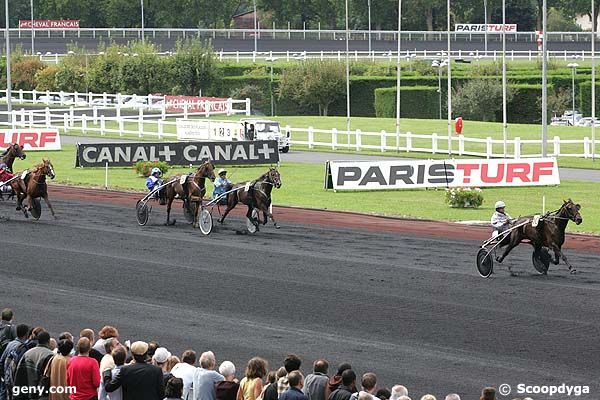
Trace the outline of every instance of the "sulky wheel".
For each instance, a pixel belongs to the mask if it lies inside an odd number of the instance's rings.
[[[534,250],[532,257],[532,262],[534,267],[538,273],[543,275],[547,273],[550,264],[551,258],[550,254],[546,248],[543,247],[539,250]]]
[[[40,199],[35,197],[32,201],[32,207],[29,211],[31,215],[35,220],[39,220],[39,219],[41,215],[41,206]]]
[[[205,208],[204,208],[200,211],[199,220],[199,227],[201,231],[204,235],[209,235],[212,231],[213,225],[213,221],[212,216],[209,210]]]
[[[477,254],[477,268],[479,273],[482,277],[487,278],[493,273],[493,258],[492,253],[485,248],[481,248]]]
[[[259,214],[258,210],[254,208],[251,215],[253,217],[250,219],[246,218],[246,227],[248,232],[252,234],[256,233],[259,229],[258,226],[259,222],[258,220]]]
[[[145,226],[149,220],[150,210],[146,202],[140,201],[136,204],[136,215],[137,221],[140,226]]]

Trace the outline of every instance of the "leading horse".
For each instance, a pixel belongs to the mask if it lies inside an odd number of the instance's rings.
[[[205,179],[208,178],[212,181],[215,181],[214,165],[209,161],[205,161],[196,171],[194,175],[176,175],[168,180],[175,180],[164,188],[167,202],[167,218],[166,225],[174,225],[176,221],[170,221],[170,214],[173,202],[176,197],[183,199],[184,203],[184,208],[186,208],[194,214],[194,220],[193,225],[195,229],[198,225],[198,214],[201,207],[202,200],[206,192]],[[190,210],[192,204],[196,207]]]
[[[54,168],[49,159],[43,159],[42,163],[38,164],[23,177],[23,176],[10,183],[17,196],[17,210],[22,210],[26,218],[28,218],[28,213],[33,207],[33,199],[42,197],[51,212],[52,216],[56,219],[55,212],[49,200],[46,179],[47,175],[51,179],[55,179],[55,173]],[[28,207],[23,204],[23,201],[27,201]],[[24,186],[25,190],[22,189]]]
[[[258,228],[258,221],[253,220],[252,213],[253,209],[256,208],[263,213],[263,226],[267,223],[269,217],[277,229],[280,229],[270,211],[272,187],[280,188],[282,184],[280,174],[276,168],[270,168],[267,172],[251,182],[243,182],[233,185],[231,192],[227,196],[227,207],[223,215],[219,220],[222,225],[226,217],[235,207],[239,202],[248,206],[246,217],[254,223]]]
[[[16,158],[18,158],[22,160],[26,160],[26,155],[23,150],[23,146],[15,143],[9,146],[0,156],[0,163],[5,163],[8,167],[11,173],[13,170],[13,165]]]
[[[568,266],[570,273],[575,273],[576,269],[571,265],[561,249],[565,241],[565,232],[568,222],[572,221],[577,225],[581,224],[583,220],[580,214],[581,206],[569,199],[556,211],[542,216],[537,226],[533,227],[533,217],[524,217],[517,220],[514,224],[516,226],[523,223],[523,225],[511,231],[507,237],[503,239],[500,245],[502,247],[506,247],[503,254],[496,259],[500,264],[510,252],[524,240],[529,240],[535,251],[540,252],[543,246],[554,252],[554,257],[553,264],[558,265],[561,258]]]

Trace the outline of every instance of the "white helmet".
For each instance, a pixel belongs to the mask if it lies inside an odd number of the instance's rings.
[[[495,204],[495,209],[501,208],[505,208],[505,203],[502,201],[497,201]]]
[[[162,172],[160,168],[156,167],[153,167],[151,171],[151,175],[153,175],[157,173],[161,175],[162,175]]]

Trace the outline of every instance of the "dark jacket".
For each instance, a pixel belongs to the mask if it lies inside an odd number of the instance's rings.
[[[220,381],[215,384],[216,394],[216,400],[236,400],[237,394],[239,387],[239,383],[235,382],[227,381]],[[276,389],[275,392],[276,394]]]
[[[352,388],[342,385],[340,385],[336,390],[331,393],[328,400],[349,400],[352,395],[356,390]]]
[[[99,366],[104,355],[97,350],[93,348],[91,348],[89,354],[90,357],[95,359],[98,363]]]
[[[324,396],[325,400],[328,400],[330,395],[334,391],[340,386],[342,382],[342,378],[341,375],[335,375],[330,378],[329,379],[325,387],[325,388]]]
[[[279,399],[280,400],[308,400],[308,397],[299,389],[295,387],[290,387],[290,388],[282,393]]]
[[[265,390],[263,394],[263,400],[278,400],[277,381],[276,382],[269,384]]]
[[[123,394],[123,400],[163,400],[164,394],[163,372],[159,367],[149,364],[135,363],[121,368],[113,379],[112,374],[110,370],[103,372],[103,379],[106,391],[110,393],[121,387]]]

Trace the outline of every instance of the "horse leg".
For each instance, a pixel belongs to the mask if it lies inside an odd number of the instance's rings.
[[[57,219],[55,212],[52,205],[49,200],[48,194],[46,193],[43,197],[44,200],[49,209],[50,209],[51,213],[51,215],[55,218],[53,219]]]
[[[556,265],[558,265],[561,258],[567,265],[569,270],[571,274],[572,274],[576,273],[576,269],[571,265],[567,258],[558,246],[553,246],[553,250],[555,254],[555,260],[552,262]]]
[[[167,219],[165,225],[169,226],[170,225],[174,225],[176,221],[177,220],[173,220],[172,223],[170,219],[170,214],[172,206],[172,204],[174,200],[174,195],[172,195],[168,197],[167,206]]]
[[[253,218],[252,213],[254,209],[255,208],[251,205],[249,204],[247,205],[248,209],[246,216],[252,223],[256,228],[258,232],[259,229],[259,225],[260,221],[256,219]]]
[[[235,207],[237,204],[237,197],[234,192],[228,200],[227,207],[221,218],[217,221],[221,224],[223,224],[226,217]]]
[[[502,263],[503,261],[510,252],[519,244],[521,240],[518,236],[517,232],[514,232],[510,237],[510,241],[506,247],[502,255],[501,256],[496,258],[496,262]],[[512,274],[511,268],[509,265],[509,270]]]

